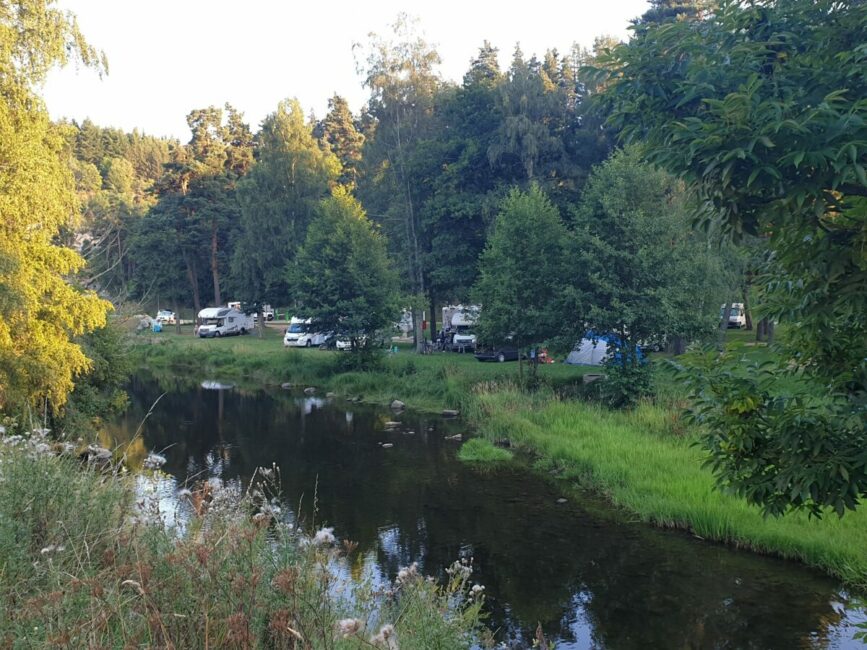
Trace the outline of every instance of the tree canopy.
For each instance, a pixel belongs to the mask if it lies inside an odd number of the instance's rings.
[[[51,408],[61,407],[73,386],[74,378],[89,367],[88,359],[73,338],[104,325],[109,304],[91,292],[82,290],[68,280],[85,262],[74,250],[58,244],[56,239],[63,229],[71,227],[78,208],[73,176],[62,155],[65,145],[61,129],[51,123],[40,98],[33,93],[33,86],[41,82],[49,69],[77,55],[85,64],[97,64],[98,54],[85,43],[73,19],[41,0],[19,0],[0,9],[0,158],[0,314],[0,407],[44,406],[46,399]]]
[[[863,416],[867,392],[867,271],[864,243],[867,239],[867,83],[867,6],[863,2],[796,0],[756,3],[725,0],[703,20],[677,20],[639,31],[631,42],[614,48],[607,60],[608,87],[604,97],[613,112],[611,121],[628,139],[644,141],[650,159],[689,183],[707,208],[702,218],[736,237],[755,234],[766,238],[770,252],[756,286],[766,314],[789,323],[785,360],[773,376],[812,382],[806,407],[803,395],[778,396],[758,377],[747,392],[733,383],[718,382],[714,399],[703,402],[704,415],[715,422],[708,443],[720,481],[774,513],[794,507],[852,509],[867,491],[867,420]],[[739,412],[737,427],[725,415]],[[798,421],[786,414],[798,412]]]

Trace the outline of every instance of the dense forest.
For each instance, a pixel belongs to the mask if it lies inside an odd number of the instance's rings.
[[[139,303],[198,309],[232,300],[288,306],[302,305],[304,296],[293,290],[293,265],[320,203],[340,186],[355,196],[376,228],[387,238],[392,264],[399,272],[404,307],[426,308],[436,330],[436,306],[471,300],[480,272],[479,262],[504,201],[515,188],[544,195],[557,214],[535,253],[522,252],[521,268],[530,272],[553,255],[564,255],[556,282],[595,303],[592,275],[628,272],[619,265],[643,257],[644,268],[633,269],[638,287],[619,286],[624,278],[608,277],[608,290],[642,293],[648,308],[668,323],[666,334],[690,337],[712,325],[721,300],[741,297],[719,242],[689,234],[689,198],[683,185],[650,169],[637,151],[624,152],[603,166],[615,150],[617,131],[604,125],[608,115],[591,101],[599,89],[591,70],[600,52],[614,43],[599,38],[592,52],[576,46],[565,55],[551,49],[538,59],[515,48],[508,70],[499,69],[497,48],[483,42],[459,85],[437,76],[438,53],[401,20],[387,38],[374,37],[361,55],[370,99],[359,115],[353,115],[343,97],[333,96],[324,117],[305,116],[297,100],[282,101],[254,132],[233,106],[196,108],[186,118],[193,136],[187,144],[97,126],[88,121],[67,125],[70,159],[85,218],[76,240],[89,264],[85,283],[116,304]],[[597,176],[624,174],[653,180],[629,193],[617,209],[607,204],[602,180],[590,181],[595,192],[583,197],[595,166]],[[582,320],[574,303],[564,311],[545,315],[551,322],[535,342],[578,331]],[[646,213],[642,220],[608,232],[602,227],[606,210],[626,214]],[[591,249],[602,246],[617,259],[601,260]],[[527,301],[543,302],[543,295],[526,295]],[[660,276],[658,263],[672,267]]]

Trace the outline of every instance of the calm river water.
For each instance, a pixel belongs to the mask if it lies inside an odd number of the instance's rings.
[[[538,623],[559,649],[616,648],[864,648],[851,638],[864,614],[847,608],[847,596],[838,582],[798,564],[733,550],[676,532],[658,530],[633,522],[592,496],[560,504],[557,486],[515,464],[505,469],[479,471],[454,459],[458,445],[444,436],[467,432],[463,422],[409,412],[398,416],[380,408],[275,390],[247,390],[211,382],[196,382],[137,380],[130,388],[131,404],[126,414],[108,425],[106,433],[115,444],[131,440],[151,405],[164,392],[131,449],[140,457],[157,450],[169,459],[164,469],[171,478],[151,482],[168,514],[174,511],[175,491],[188,482],[209,478],[246,483],[256,467],[276,464],[281,468],[286,507],[303,521],[318,500],[317,521],[334,527],[336,536],[359,542],[355,572],[392,579],[399,568],[417,560],[424,573],[441,577],[446,567],[460,557],[474,557],[474,580],[485,585],[490,625],[502,640],[527,648]],[[385,431],[387,420],[401,420],[397,431]]]

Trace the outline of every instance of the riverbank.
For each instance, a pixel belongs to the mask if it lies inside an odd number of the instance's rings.
[[[380,648],[468,647],[481,631],[478,621],[484,597],[469,585],[469,571],[457,562],[447,584],[440,586],[421,575],[414,566],[402,569],[393,582],[375,585],[352,581],[346,568],[357,561],[353,544],[337,540],[329,528],[301,532],[285,520],[275,493],[280,478],[274,469],[259,470],[249,490],[211,480],[186,491],[176,513],[165,513],[143,487],[160,476],[146,475],[134,479],[105,455],[93,452],[87,461],[78,449],[56,443],[40,434],[0,438],[0,613],[0,645],[13,647],[159,647]],[[164,523],[164,518],[181,523],[176,527]]]
[[[380,404],[399,398],[410,407],[434,411],[446,408],[459,408],[480,434],[492,440],[507,438],[537,457],[536,468],[557,477],[576,490],[590,488],[607,496],[614,504],[655,525],[687,530],[702,538],[796,560],[824,570],[856,586],[867,587],[867,513],[863,509],[839,519],[833,513],[818,521],[799,514],[769,520],[740,500],[715,490],[712,474],[701,466],[704,454],[693,445],[697,433],[681,420],[677,386],[666,385],[665,398],[628,412],[613,412],[589,403],[557,396],[572,394],[581,383],[584,370],[557,364],[540,367],[543,388],[533,396],[515,390],[516,364],[481,364],[471,357],[451,354],[419,356],[406,351],[387,357],[376,370],[342,372],[337,354],[315,350],[283,350],[277,337],[256,340],[248,337],[231,341],[203,341],[180,337],[134,347],[137,362],[160,371],[211,373],[220,377],[238,377],[275,384],[286,381]]]

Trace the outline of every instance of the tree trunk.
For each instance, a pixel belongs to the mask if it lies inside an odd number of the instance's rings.
[[[681,336],[676,336],[672,338],[671,347],[672,353],[676,356],[684,354],[686,350],[686,338]]]
[[[212,222],[211,227],[211,269],[213,281],[215,306],[222,306],[222,299],[220,287],[218,264],[217,256],[218,250],[218,246],[216,222]]]
[[[753,331],[753,326],[749,297],[752,277],[752,273],[748,271],[745,276],[743,291],[743,300],[745,319],[745,329],[748,331]]]
[[[190,283],[193,297],[194,307],[196,314],[201,310],[201,305],[198,286],[198,280],[197,273],[194,261],[190,260],[188,255],[185,251],[183,254],[183,259],[185,263],[188,279]]]
[[[718,345],[718,350],[722,352],[725,348],[726,335],[733,303],[727,302],[723,311],[719,334]]]
[[[437,332],[437,322],[435,308],[435,299],[432,293],[430,299],[430,315],[429,319],[430,337],[432,343],[436,340]]]
[[[766,335],[767,318],[763,318],[757,323],[756,330],[756,342],[764,342]]]
[[[773,320],[767,319],[766,329],[767,341],[768,345],[772,345],[774,341],[774,335],[775,325]]]
[[[413,312],[414,336],[414,341],[417,353],[422,353],[424,346],[424,334],[422,329],[423,321],[422,315],[414,309]]]
[[[181,320],[178,302],[176,298],[173,302],[173,306],[175,315],[175,319],[176,333],[181,335]]]
[[[263,308],[260,302],[257,306],[257,324],[256,329],[257,337],[263,338],[264,334],[265,321]]]

